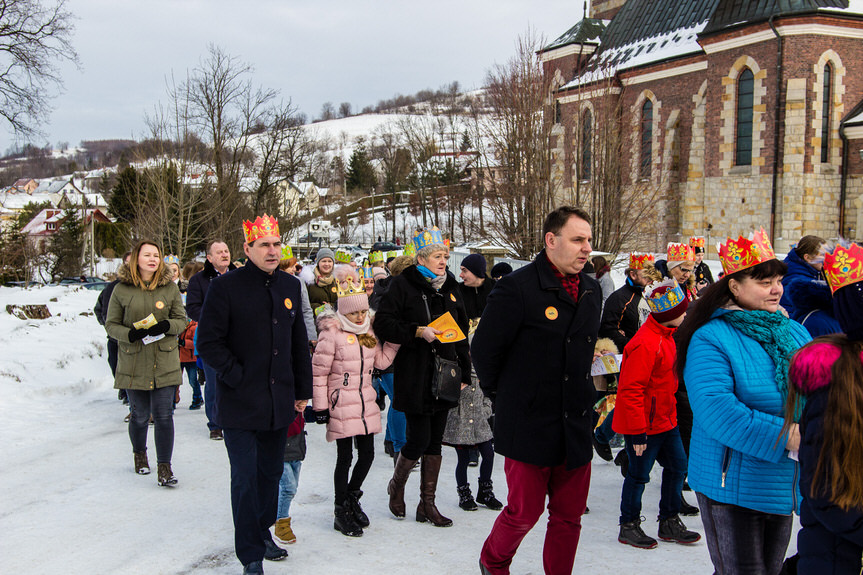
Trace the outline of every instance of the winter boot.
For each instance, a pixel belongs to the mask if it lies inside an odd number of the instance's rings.
[[[658,537],[664,541],[670,541],[683,544],[691,544],[700,540],[701,536],[696,532],[688,530],[679,517],[676,515],[667,519],[659,519]]]
[[[656,540],[646,535],[641,528],[639,519],[629,522],[620,524],[620,529],[618,539],[619,542],[639,548],[646,549],[654,549],[658,544]]]
[[[442,455],[424,455],[421,464],[420,502],[418,505],[416,513],[416,521],[421,522],[429,522],[438,527],[448,527],[452,525],[452,520],[440,514],[435,504],[435,496],[442,459]]]
[[[393,475],[388,485],[387,492],[389,495],[389,508],[392,514],[399,518],[405,518],[406,510],[404,499],[404,491],[406,482],[411,471],[416,463],[416,460],[409,460],[399,453],[395,461],[395,467]]]
[[[477,503],[481,504],[492,510],[499,510],[503,508],[503,504],[498,500],[496,498],[493,492],[493,485],[492,480],[479,480],[479,486],[476,499]]]
[[[292,530],[290,517],[281,518],[276,521],[274,532],[276,538],[281,542],[285,544],[291,544],[296,542],[296,537]]]
[[[263,575],[264,571],[263,570],[262,561],[255,561],[245,565],[244,564],[243,575]]]
[[[457,489],[459,500],[458,506],[465,511],[474,511],[478,509],[476,502],[473,498],[469,483],[458,487]]]
[[[146,475],[151,472],[146,451],[142,452],[133,452],[135,472],[141,475]]]
[[[159,486],[172,487],[178,483],[177,478],[173,475],[170,463],[158,463],[157,469],[158,483]]]
[[[614,460],[615,465],[619,466],[621,474],[626,479],[628,472],[628,463],[629,465],[628,455],[625,449],[621,449],[618,453]]]
[[[609,462],[613,460],[613,455],[611,450],[611,446],[607,443],[600,442],[594,433],[592,436],[592,440],[594,448],[598,456],[602,459]]]
[[[334,529],[349,537],[359,537],[363,535],[363,530],[361,526],[356,523],[352,513],[351,513],[346,505],[342,505],[336,504],[334,512]]]
[[[264,559],[271,561],[280,561],[286,558],[288,555],[287,551],[277,545],[268,537],[264,539],[265,548],[264,553]],[[267,530],[267,535],[270,535]]]
[[[347,495],[346,504],[355,521],[360,527],[365,528],[369,526],[370,524],[368,517],[364,512],[359,502],[359,500],[364,493],[360,490],[349,490]]]
[[[680,515],[687,516],[699,516],[699,508],[690,504],[686,502],[681,492],[681,498]]]

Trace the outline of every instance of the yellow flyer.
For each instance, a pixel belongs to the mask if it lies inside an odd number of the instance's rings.
[[[133,323],[133,327],[137,329],[146,329],[153,326],[157,324],[157,321],[152,313],[143,319]]]
[[[449,311],[429,324],[429,326],[443,332],[437,335],[437,339],[444,343],[452,343],[464,340],[466,337]]]

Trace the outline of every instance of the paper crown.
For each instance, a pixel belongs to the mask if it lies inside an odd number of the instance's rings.
[[[387,252],[386,257],[387,259],[394,258],[399,256],[399,252],[395,250],[392,250]]]
[[[678,262],[683,261],[694,261],[694,252],[692,248],[689,244],[669,242],[667,246],[667,262],[676,261]]]
[[[178,256],[172,254],[164,257],[164,263],[167,265],[171,264],[175,264],[179,266],[180,262]]]
[[[761,228],[754,233],[752,239],[748,239],[741,236],[736,240],[729,238],[725,244],[721,244],[719,248],[719,257],[725,274],[729,275],[760,264],[775,258],[775,253],[765,230]]]
[[[405,245],[405,247],[403,251],[403,255],[412,256],[416,255],[416,248],[414,242],[410,242]]]
[[[348,297],[361,294],[366,295],[363,278],[361,277],[358,284],[354,283],[353,279],[349,277],[346,279],[347,287],[344,289],[340,283],[337,291],[338,298]]]
[[[288,245],[283,245],[282,247],[281,254],[282,252],[281,258],[282,260],[286,260],[294,257],[292,252],[292,248]]]
[[[372,266],[364,266],[366,267],[359,268],[358,272],[361,280],[365,281],[364,280],[369,278],[373,278],[373,274],[374,272]]]
[[[832,252],[825,255],[823,266],[824,273],[833,293],[841,288],[858,282],[863,281],[863,248],[856,243],[852,243],[848,248],[839,245]]]
[[[633,270],[646,269],[654,264],[655,257],[651,254],[640,254],[635,252],[630,254],[629,264],[628,267]]]
[[[265,214],[262,216],[258,216],[253,222],[249,221],[243,221],[243,230],[246,244],[251,244],[259,238],[273,236],[280,237],[278,222],[274,217]]]
[[[704,253],[705,249],[705,238],[702,236],[693,236],[689,238],[689,244],[693,249],[695,253]]]
[[[369,254],[368,259],[371,264],[382,262],[384,261],[384,255],[382,251],[374,251]]]
[[[444,245],[448,250],[450,247],[450,240],[451,239],[447,238],[445,239],[444,240]]]
[[[661,282],[652,284],[646,287],[644,293],[644,297],[652,314],[660,314],[672,310],[686,300],[686,296],[677,281],[673,279],[667,279]]]
[[[343,250],[335,250],[335,262],[345,264],[350,263],[351,257],[349,253]]]
[[[424,230],[418,230],[414,235],[412,242],[416,251],[418,251],[425,247],[432,245],[446,245],[441,232],[437,226]]]

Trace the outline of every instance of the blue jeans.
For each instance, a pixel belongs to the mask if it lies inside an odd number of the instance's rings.
[[[696,492],[709,553],[717,575],[774,575],[780,573],[792,532],[792,516],[765,513],[734,505],[717,502]]]
[[[392,403],[394,395],[394,373],[385,373],[381,375],[379,384],[384,390],[390,400],[390,403],[387,412],[386,435],[385,439],[392,441],[394,452],[400,452],[406,441],[406,421],[404,413],[394,409]]]
[[[199,403],[203,401],[201,389],[198,383],[197,372],[197,367],[195,362],[189,362],[181,364],[187,376],[189,384],[192,389],[193,395],[192,399],[193,403]]]
[[[280,519],[290,517],[290,505],[297,491],[299,477],[302,465],[302,460],[297,460],[293,461],[285,461],[283,465],[283,471],[279,483],[279,492],[277,517]]]
[[[629,459],[628,474],[624,480],[621,497],[621,513],[620,522],[625,523],[638,520],[641,515],[643,491],[650,478],[650,473],[656,461],[663,467],[661,490],[661,497],[659,505],[659,519],[663,520],[679,514],[681,503],[681,491],[687,471],[687,460],[680,436],[679,429],[676,427],[666,432],[647,436],[647,448],[641,456],[636,456],[629,436],[625,436],[625,448]]]
[[[204,403],[205,407],[205,412],[208,422],[207,424],[210,431],[219,430],[220,428],[214,421],[216,411],[215,398],[215,393],[217,372],[211,367],[207,363],[203,362],[203,367],[205,375]]]
[[[594,433],[598,442],[604,444],[609,444],[614,437],[615,433],[612,428],[613,417],[614,413],[613,408],[608,414],[601,425],[595,429]]]

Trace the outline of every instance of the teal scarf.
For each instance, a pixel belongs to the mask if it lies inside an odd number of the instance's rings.
[[[759,343],[774,362],[775,366],[774,379],[784,401],[788,398],[788,372],[790,361],[799,346],[792,336],[790,319],[780,312],[770,312],[759,310],[750,311],[730,311],[720,317],[745,335]]]

